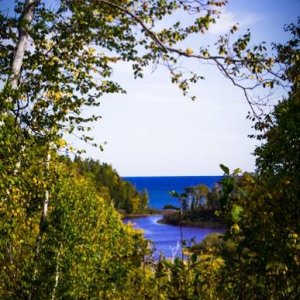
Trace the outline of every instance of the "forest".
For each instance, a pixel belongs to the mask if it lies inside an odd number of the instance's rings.
[[[119,211],[124,211],[126,214],[141,213],[149,212],[147,191],[139,192],[136,189],[131,183],[121,178],[115,170],[109,165],[105,163],[101,164],[99,161],[95,161],[92,159],[88,159],[82,160],[80,157],[76,156],[73,162],[74,166],[82,176],[91,178],[95,185],[100,196],[107,202],[112,202],[114,207]],[[71,160],[67,163],[72,165]]]
[[[289,39],[285,44],[273,43],[273,54],[269,53],[263,44],[252,46],[250,33],[238,36],[238,28],[233,25],[228,35],[221,36],[213,50],[204,46],[196,51],[180,46],[193,34],[205,34],[216,20],[222,7],[229,1],[152,0],[148,1],[126,0],[57,1],[56,6],[49,6],[46,0],[15,1],[12,14],[0,8],[0,237],[0,299],[193,299],[299,299],[300,293],[300,113],[299,76],[300,72],[299,23],[285,25],[285,30]],[[101,149],[89,134],[91,123],[99,120],[100,116],[82,114],[82,108],[98,106],[105,95],[126,92],[112,77],[114,66],[119,60],[130,63],[135,77],[143,77],[143,69],[149,65],[163,64],[169,72],[171,81],[184,95],[194,99],[189,88],[203,78],[201,74],[182,72],[176,65],[181,59],[208,62],[217,69],[237,88],[243,91],[256,132],[252,137],[261,142],[255,149],[256,173],[249,174],[220,165],[224,173],[217,212],[224,219],[225,231],[223,235],[208,236],[201,244],[185,248],[181,257],[173,260],[162,257],[157,261],[151,256],[151,247],[140,231],[123,224],[117,208],[130,213],[144,210],[147,206],[147,192],[139,193],[132,186],[121,179],[111,166],[79,157],[83,149],[74,149],[67,142],[67,135],[75,134],[85,142]],[[287,92],[269,113],[261,110],[262,103],[254,99],[251,92],[256,88],[270,90],[282,86]],[[155,24],[179,12],[191,16],[192,24],[184,26],[178,22],[169,27],[155,28]],[[251,80],[252,86],[244,86],[240,78]],[[67,151],[75,155],[72,159],[63,154]]]

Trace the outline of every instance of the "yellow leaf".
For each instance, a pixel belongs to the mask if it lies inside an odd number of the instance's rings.
[[[191,48],[187,48],[186,50],[186,54],[191,55],[193,54],[193,50]]]

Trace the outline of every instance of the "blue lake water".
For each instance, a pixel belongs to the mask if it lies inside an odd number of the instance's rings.
[[[152,241],[156,250],[153,256],[157,257],[161,253],[167,257],[181,256],[181,239],[189,241],[194,238],[198,243],[206,236],[211,233],[218,232],[222,232],[222,230],[205,228],[182,227],[182,237],[181,235],[180,226],[175,226],[157,223],[158,220],[163,217],[160,215],[152,215],[150,216],[127,219],[123,220],[126,222],[131,221],[136,228],[143,229],[145,238]],[[179,193],[185,192],[183,188],[204,184],[211,188],[221,179],[221,176],[178,176],[176,177],[124,177],[124,179],[132,183],[136,188],[139,191],[147,190],[149,197],[149,207],[161,209],[167,204],[179,206],[177,199],[171,197],[169,193],[174,190]]]
[[[200,228],[188,227],[182,227],[182,234],[179,226],[175,226],[164,224],[160,224],[156,222],[163,217],[160,215],[151,215],[146,217],[130,218],[124,219],[125,224],[129,222],[133,223],[135,228],[143,229],[145,238],[153,242],[155,248],[154,257],[158,257],[162,253],[166,257],[170,257],[181,256],[181,239],[186,240],[188,244],[190,240],[194,238],[196,242],[200,242],[206,236],[211,233],[220,232],[224,231],[221,229]]]
[[[164,205],[169,204],[173,205],[178,206],[178,201],[174,198],[169,195],[169,192],[174,191],[180,193],[184,192],[184,188],[194,186],[201,184],[205,184],[210,188],[221,179],[221,176],[166,176],[164,177],[124,177],[124,179],[132,183],[136,188],[139,191],[147,190],[149,195],[149,206],[158,209],[162,209]]]

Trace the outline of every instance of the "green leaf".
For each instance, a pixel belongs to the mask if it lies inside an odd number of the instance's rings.
[[[238,168],[233,171],[233,175],[238,175],[236,174],[242,173],[242,170],[239,168]]]
[[[229,175],[230,170],[229,169],[229,168],[222,164],[219,165],[220,167],[226,175]]]
[[[197,254],[195,253],[194,252],[191,256],[191,262],[194,263],[197,261]]]
[[[241,216],[240,216],[242,213],[243,212],[243,208],[240,206],[235,204],[232,206],[231,213],[232,221],[235,223],[239,222],[241,220]]]

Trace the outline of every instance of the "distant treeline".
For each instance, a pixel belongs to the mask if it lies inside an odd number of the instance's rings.
[[[223,218],[217,213],[220,208],[220,201],[223,195],[222,186],[220,183],[216,183],[210,190],[206,185],[202,184],[195,186],[185,188],[183,193],[179,194],[173,190],[170,194],[177,199],[180,205],[180,211],[177,211],[171,214],[164,215],[164,216],[161,222],[170,224],[175,225],[182,225],[206,227],[220,227],[224,226]]]
[[[126,213],[141,213],[146,211],[148,206],[148,194],[146,190],[142,192],[138,192],[134,186],[129,182],[123,179],[118,175],[117,171],[112,168],[112,166],[106,163],[100,163],[99,161],[91,159],[83,159],[78,156],[76,156],[73,162],[79,173],[80,174],[89,177],[94,183],[96,188],[100,195],[107,201],[112,201],[116,209],[126,211]]]

